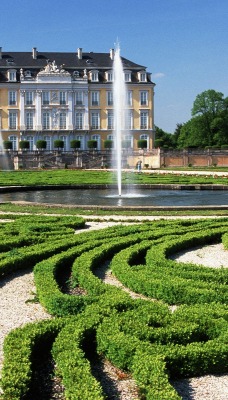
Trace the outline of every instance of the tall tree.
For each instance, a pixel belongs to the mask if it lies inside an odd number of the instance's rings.
[[[193,104],[192,113],[192,117],[198,116],[202,116],[203,120],[205,124],[208,145],[213,145],[213,131],[211,125],[212,121],[226,108],[226,103],[223,94],[214,90],[210,89],[210,90],[205,91],[198,95],[197,96]]]

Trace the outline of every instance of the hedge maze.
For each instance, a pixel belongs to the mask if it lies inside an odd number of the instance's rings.
[[[181,250],[222,242],[228,250],[228,219],[221,219],[157,221],[152,223],[135,224],[127,226],[122,225],[96,231],[84,232],[75,236],[75,230],[84,226],[84,220],[74,217],[62,217],[8,216],[13,222],[1,224],[0,259],[0,272],[2,277],[18,269],[33,269],[38,300],[54,318],[13,330],[5,339],[4,348],[5,359],[2,374],[3,400],[32,399],[31,391],[34,386],[35,355],[45,347],[56,365],[55,373],[62,379],[65,399],[98,400],[106,398],[102,385],[92,374],[89,353],[101,355],[122,370],[131,374],[138,386],[140,398],[154,400],[176,400],[181,398],[170,383],[171,379],[209,374],[227,373],[228,357],[227,268],[215,269],[198,265],[174,262],[170,256]],[[147,297],[147,299],[134,299],[120,288],[104,283],[97,275],[96,270],[107,264],[121,284],[133,291]],[[81,289],[78,293],[66,291],[66,287]]]

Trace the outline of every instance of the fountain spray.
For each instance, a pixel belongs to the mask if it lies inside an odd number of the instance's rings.
[[[126,96],[126,90],[124,78],[124,74],[122,62],[120,55],[120,50],[119,43],[117,43],[115,51],[113,67],[114,82],[113,87],[113,96],[114,118],[114,127],[116,138],[116,147],[117,169],[118,193],[120,197],[122,193],[122,133],[124,128],[125,120]]]

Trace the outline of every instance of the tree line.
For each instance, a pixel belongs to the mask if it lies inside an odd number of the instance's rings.
[[[228,97],[225,98],[223,93],[210,89],[196,96],[191,112],[192,119],[183,124],[178,123],[173,134],[165,132],[160,128],[156,126],[156,132],[155,147],[170,149],[197,148],[210,148],[208,147],[217,148],[228,149]]]

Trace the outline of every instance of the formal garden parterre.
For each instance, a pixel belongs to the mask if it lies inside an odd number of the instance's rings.
[[[117,367],[131,374],[137,383],[140,398],[164,400],[181,398],[170,383],[171,379],[204,375],[227,373],[228,358],[227,331],[227,268],[214,269],[191,264],[177,263],[169,257],[177,251],[195,246],[221,242],[228,250],[228,219],[156,221],[128,226],[122,225],[94,232],[86,232],[76,236],[74,231],[84,226],[84,219],[72,216],[68,217],[11,215],[5,215],[4,219],[12,222],[1,224],[1,245],[0,272],[2,277],[20,269],[33,269],[38,300],[52,316],[51,320],[30,324],[12,331],[5,340],[4,347],[5,358],[2,375],[3,400],[31,399],[34,383],[35,354],[44,347],[48,350],[57,367],[55,372],[62,380],[65,399],[106,399],[101,383],[92,374],[89,353],[96,353],[109,360]],[[119,288],[106,284],[96,276],[96,270],[105,263],[109,265],[114,275],[128,288],[147,297],[149,301],[140,299],[134,300]],[[67,294],[63,289],[66,285],[83,289],[82,294],[76,295]],[[173,312],[172,305],[178,306]]]

